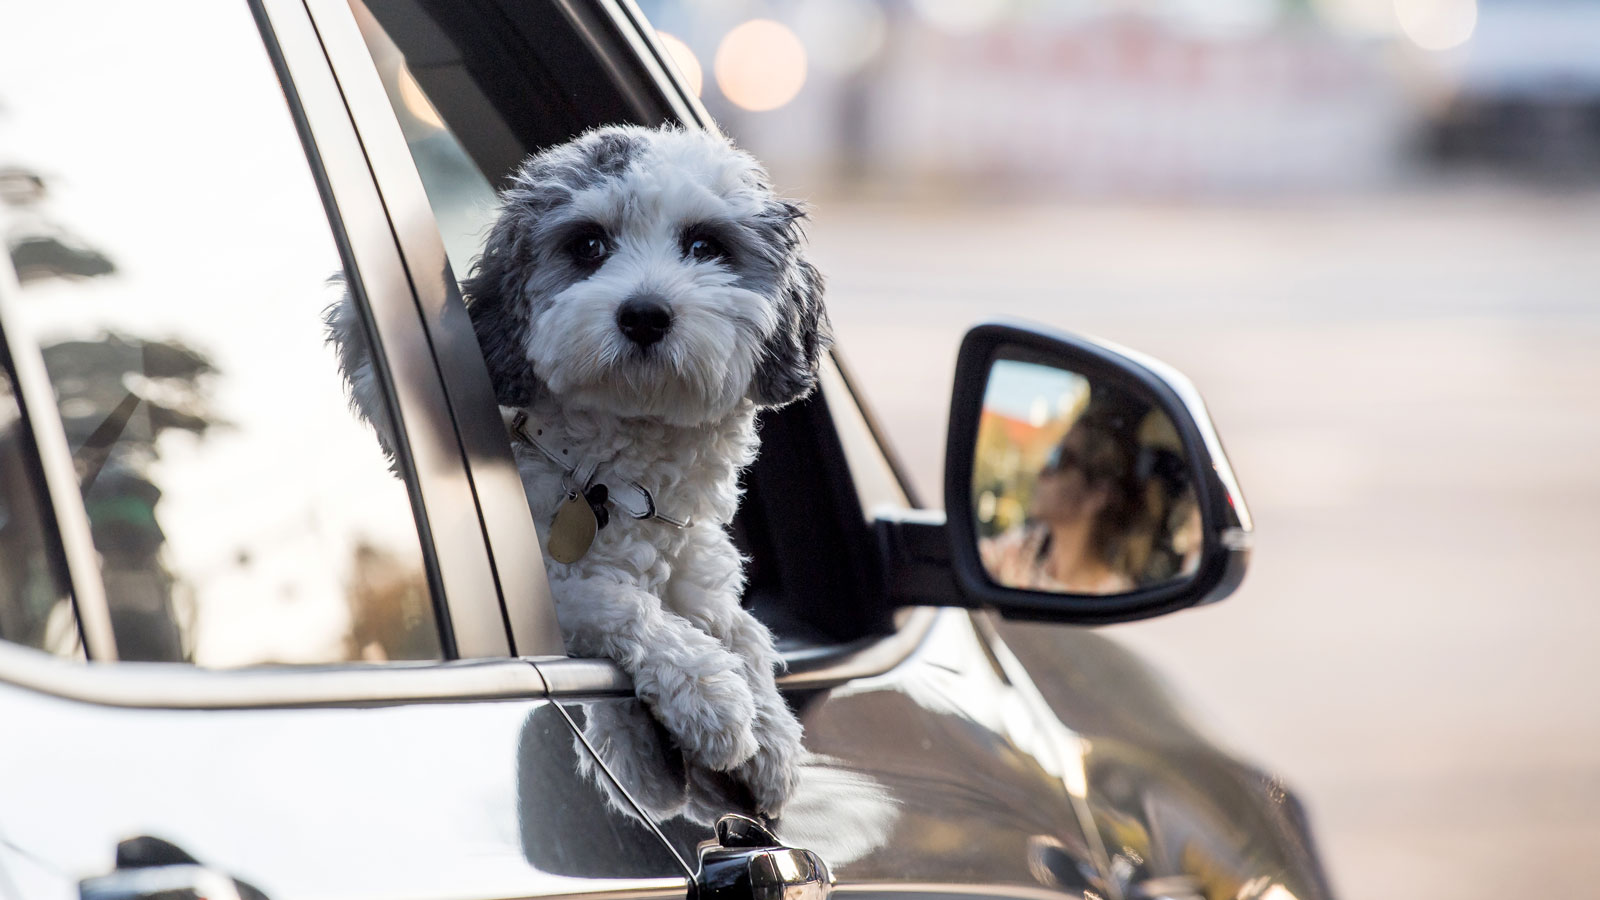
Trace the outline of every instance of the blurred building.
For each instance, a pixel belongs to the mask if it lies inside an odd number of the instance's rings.
[[[814,191],[845,187],[903,197],[928,194],[1177,196],[1360,189],[1390,184],[1457,160],[1507,162],[1586,159],[1600,147],[1600,5],[1576,0],[1145,0],[656,0],[642,4],[719,121],[767,163],[787,186]]]

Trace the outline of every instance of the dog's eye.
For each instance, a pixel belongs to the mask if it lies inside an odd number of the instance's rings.
[[[706,236],[692,236],[685,241],[685,254],[695,261],[705,261],[726,258],[728,254],[724,246],[714,238]]]
[[[609,253],[610,249],[604,237],[598,234],[586,233],[573,238],[566,246],[566,251],[572,259],[581,265],[592,267],[598,265]]]

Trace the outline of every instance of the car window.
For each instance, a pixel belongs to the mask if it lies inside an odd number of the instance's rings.
[[[156,7],[105,0],[0,6],[0,169],[10,173],[0,213],[22,287],[11,312],[41,349],[79,477],[121,658],[189,662],[210,666],[439,658],[442,644],[411,499],[368,427],[351,412],[333,349],[325,341],[324,311],[340,294],[340,255],[283,93],[247,5],[206,0],[167,0]],[[6,503],[23,502],[8,480]]]

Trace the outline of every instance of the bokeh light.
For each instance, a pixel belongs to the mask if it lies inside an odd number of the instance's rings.
[[[817,68],[839,75],[847,75],[860,69],[881,51],[886,40],[887,20],[881,7],[870,0],[809,0],[795,10],[794,25]]]
[[[807,69],[806,51],[799,38],[786,26],[773,20],[754,19],[735,27],[721,41],[714,59],[715,76],[721,93],[733,104],[750,111],[766,111],[782,107],[796,96],[805,82]]]
[[[1395,13],[1403,32],[1418,46],[1427,50],[1445,50],[1462,45],[1471,38],[1477,23],[1477,0],[1395,0]]]
[[[684,41],[669,33],[657,30],[657,37],[690,88],[696,96],[701,96],[703,89],[703,70],[693,51]]]

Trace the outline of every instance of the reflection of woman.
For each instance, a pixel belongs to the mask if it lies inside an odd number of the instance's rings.
[[[1133,466],[1131,449],[1111,425],[1087,415],[1077,421],[1059,443],[1039,473],[1030,500],[1027,525],[979,543],[985,567],[1003,585],[1024,589],[1093,594],[1114,594],[1133,590],[1135,585],[1121,559],[1122,543],[1140,517],[1139,493],[1130,482]]]

